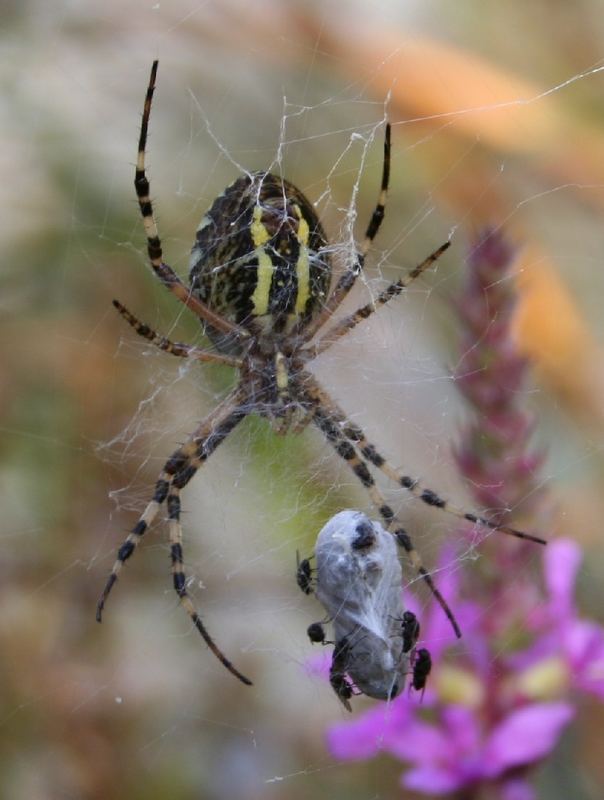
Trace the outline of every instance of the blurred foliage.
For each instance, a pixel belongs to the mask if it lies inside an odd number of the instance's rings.
[[[341,712],[329,689],[305,675],[306,628],[317,608],[299,593],[292,576],[296,549],[307,552],[322,521],[346,505],[365,504],[365,498],[316,433],[276,440],[262,422],[250,421],[228,441],[184,496],[186,555],[194,591],[217,640],[255,682],[252,691],[236,684],[197,640],[172,598],[163,526],[151,531],[111,598],[102,628],[93,621],[96,598],[124,532],[142,508],[165,457],[232,381],[229,369],[183,369],[151,350],[117,319],[110,304],[114,295],[166,335],[201,342],[201,333],[153,280],[145,261],[144,238],[132,187],[137,131],[150,60],[161,60],[149,148],[150,173],[167,260],[185,275],[192,234],[207,205],[243,168],[263,169],[276,158],[286,111],[283,168],[318,205],[334,240],[350,247],[344,217],[350,207],[358,214],[357,237],[371,211],[381,168],[380,123],[386,112],[395,130],[392,185],[386,221],[368,264],[369,290],[412,266],[454,232],[453,254],[431,275],[317,365],[317,375],[391,457],[450,493],[463,493],[447,451],[462,410],[448,375],[455,329],[446,301],[463,270],[467,235],[485,224],[503,225],[523,250],[518,338],[537,366],[534,399],[542,442],[549,450],[548,487],[560,508],[552,532],[575,536],[588,551],[583,605],[601,618],[604,566],[600,534],[603,400],[602,321],[604,226],[603,16],[596,0],[499,4],[427,2],[262,2],[82,3],[29,1],[3,5],[2,204],[3,277],[1,298],[4,351],[0,376],[2,524],[0,778],[3,796],[18,800],[68,798],[362,798],[396,795],[397,764],[350,766],[333,765],[323,748],[323,726]],[[604,785],[600,748],[601,708],[584,712],[568,745],[543,779],[547,797],[598,798]],[[428,563],[447,525],[404,506]]]

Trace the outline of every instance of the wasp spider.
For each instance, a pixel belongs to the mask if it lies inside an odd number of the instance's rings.
[[[229,365],[241,371],[238,385],[168,458],[157,480],[152,498],[120,549],[97,606],[97,621],[123,564],[128,560],[162,507],[166,503],[174,590],[202,637],[224,666],[244,683],[251,684],[222,653],[209,634],[188,593],[183,565],[180,492],[231,431],[252,412],[269,419],[277,434],[300,429],[311,422],[318,427],[339,456],[345,460],[365,488],[386,525],[441,604],[459,637],[459,627],[403,528],[375,484],[369,464],[427,504],[477,524],[530,539],[535,537],[498,525],[485,518],[456,508],[414,479],[395,470],[324,390],[304,366],[400,292],[443,254],[450,242],[444,243],[404,277],[391,284],[370,303],[324,330],[362,271],[367,252],[383,221],[390,167],[390,125],[386,125],[381,192],[354,261],[331,288],[330,245],[312,205],[297,187],[277,176],[264,172],[241,176],[216,199],[198,227],[191,257],[190,282],[187,287],[165,261],[153,213],[145,162],[146,139],[158,64],[153,62],[142,117],[135,177],[135,188],[147,238],[148,257],[155,274],[164,286],[200,319],[214,347],[209,350],[165,339],[139,320],[115,299],[114,306],[136,332],[163,350],[181,358]]]

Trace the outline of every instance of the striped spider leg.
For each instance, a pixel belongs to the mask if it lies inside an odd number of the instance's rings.
[[[237,390],[205,419],[183,445],[175,451],[166,463],[157,481],[153,498],[118,551],[118,555],[98,602],[96,617],[100,623],[105,603],[124,562],[131,556],[140,540],[157,515],[162,504],[167,500],[171,559],[174,587],[180,602],[210,649],[229,670],[244,683],[251,684],[250,680],[240,673],[219,649],[207,631],[187,592],[182,558],[182,533],[180,523],[180,491],[219,444],[247,413],[242,404],[243,396],[241,390]],[[147,251],[152,268],[162,284],[200,319],[222,332],[241,341],[249,339],[249,332],[215,312],[192,293],[164,261],[162,247],[154,217],[145,165],[145,154],[152,99],[155,87],[158,62],[154,61],[152,66],[143,110],[134,183],[147,239]],[[227,355],[173,342],[159,335],[148,326],[140,321],[119,301],[113,300],[114,306],[138,334],[150,341],[159,348],[176,356],[240,367],[241,360]]]
[[[237,389],[206,417],[194,432],[167,460],[156,482],[154,495],[141,516],[119,549],[116,560],[97,604],[96,620],[100,623],[107,598],[117,580],[123,565],[132,555],[146,532],[157,516],[163,503],[167,503],[170,550],[174,588],[181,604],[210,649],[229,671],[247,685],[251,685],[251,681],[235,668],[218,647],[208,632],[187,591],[183,560],[182,531],[180,521],[180,492],[225,438],[247,414],[241,390]]]
[[[449,619],[457,637],[461,638],[461,630],[451,610],[434,583],[411,539],[377,487],[369,468],[368,463],[386,475],[390,480],[404,488],[427,505],[440,509],[458,518],[486,528],[540,544],[547,544],[542,538],[493,521],[472,512],[467,512],[444,499],[433,490],[424,486],[420,481],[398,472],[388,462],[366,438],[360,427],[352,423],[334,401],[320,386],[314,377],[305,371],[300,381],[308,403],[313,407],[312,420],[322,432],[340,457],[344,459],[365,488],[385,523],[387,529],[394,527],[393,533],[398,543],[406,552],[413,567],[424,580]]]

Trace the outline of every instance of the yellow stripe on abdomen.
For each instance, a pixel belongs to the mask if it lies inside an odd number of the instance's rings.
[[[297,238],[299,243],[299,256],[296,264],[297,286],[297,294],[295,308],[295,312],[299,315],[305,311],[310,292],[309,259],[308,247],[309,235],[309,225],[296,204],[295,208],[299,219]]]
[[[274,266],[270,257],[264,248],[264,244],[271,239],[270,234],[261,220],[263,209],[259,206],[255,206],[253,213],[253,220],[251,226],[252,241],[255,247],[254,253],[257,260],[257,283],[251,298],[254,306],[253,314],[257,316],[268,314],[270,292]]]

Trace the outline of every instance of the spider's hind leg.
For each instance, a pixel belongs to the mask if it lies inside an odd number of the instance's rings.
[[[207,631],[187,592],[183,563],[182,534],[180,523],[180,491],[192,478],[218,446],[247,414],[244,392],[238,387],[211,413],[201,423],[181,447],[177,449],[167,461],[157,482],[154,496],[135,526],[118,551],[118,555],[98,602],[96,617],[100,623],[106,600],[116,581],[123,564],[133,553],[140,540],[157,515],[163,502],[167,500],[171,558],[174,587],[180,602],[187,612],[209,648],[229,671],[245,684],[251,685],[251,681],[239,672],[220,650]]]
[[[314,410],[313,421],[322,432],[340,457],[344,459],[365,488],[384,521],[386,528],[392,532],[397,542],[406,552],[413,567],[429,587],[433,595],[442,608],[450,622],[457,637],[461,638],[461,631],[453,613],[434,583],[430,574],[423,565],[421,558],[405,529],[399,526],[391,530],[397,520],[393,511],[378,488],[365,460],[358,455],[355,445],[343,434],[339,412],[328,396],[316,385],[311,391],[314,396]],[[314,380],[310,378],[307,382],[307,387]],[[335,414],[330,413],[333,404]]]
[[[350,421],[343,412],[312,376],[305,372],[305,383],[306,389],[316,410],[328,418],[336,429],[339,437],[356,448],[364,459],[378,469],[392,481],[408,491],[427,505],[437,508],[467,522],[522,539],[544,545],[548,543],[542,538],[494,521],[478,514],[467,511],[452,504],[433,490],[425,486],[418,480],[405,475],[391,466],[384,456],[379,453],[375,446],[368,441],[362,429]]]
[[[117,557],[97,604],[96,617],[97,622],[102,622],[102,613],[108,596],[117,580],[120,571],[124,563],[133,553],[136,547],[154,520],[168,494],[170,475],[164,470],[157,481],[153,498],[148,504],[145,510],[119,549]]]
[[[494,521],[473,512],[469,512],[452,504],[433,490],[421,484],[419,480],[409,477],[394,469],[388,462],[365,437],[364,433],[359,427],[348,422],[342,413],[341,418],[343,435],[356,446],[364,457],[372,464],[386,475],[390,480],[404,488],[427,505],[437,508],[467,522],[522,539],[544,545],[548,543],[542,538]]]
[[[117,558],[113,566],[97,604],[96,617],[97,622],[102,622],[102,615],[107,598],[116,582],[123,565],[133,554],[140,541],[156,517],[162,504],[167,498],[173,476],[184,467],[188,467],[190,460],[195,454],[198,449],[194,434],[184,444],[173,453],[166,463],[156,483],[154,496],[133,528],[118,550]]]
[[[178,596],[180,603],[186,611],[193,623],[212,652],[231,673],[246,685],[252,685],[252,681],[242,674],[222,652],[210,635],[206,628],[187,591],[183,560],[182,531],[180,523],[180,488],[175,485],[178,480],[178,476],[176,476],[171,486],[168,498],[169,530],[170,550],[174,588]],[[186,471],[186,478],[182,480],[183,487],[194,474],[195,469],[192,464]]]

